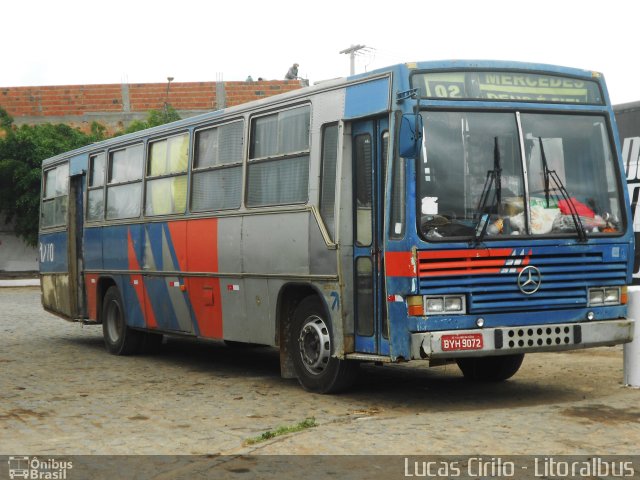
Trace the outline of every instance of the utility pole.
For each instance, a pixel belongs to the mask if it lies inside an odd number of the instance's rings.
[[[350,45],[352,46],[339,52],[341,54],[349,54],[350,56],[350,75],[354,75],[355,73],[355,53],[359,50],[360,50],[367,47],[364,45],[359,45],[361,44],[357,45]]]
[[[174,77],[170,76],[168,77],[167,78],[167,86],[164,107],[165,116],[168,116],[169,106],[169,99],[170,87],[171,83],[174,79]]]

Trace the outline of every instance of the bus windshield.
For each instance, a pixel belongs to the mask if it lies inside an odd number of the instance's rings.
[[[621,196],[605,121],[601,116],[540,113],[506,113],[423,111],[425,136],[418,172],[419,229],[423,237],[430,241],[459,237],[466,239],[505,238],[521,235],[574,235],[621,234],[623,227],[621,220]]]

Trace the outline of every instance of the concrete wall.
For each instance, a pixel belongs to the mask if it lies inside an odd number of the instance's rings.
[[[20,272],[34,272],[38,270],[38,252],[36,248],[29,247],[19,238],[13,233],[13,224],[4,224],[4,216],[0,211],[0,277],[13,274]]]

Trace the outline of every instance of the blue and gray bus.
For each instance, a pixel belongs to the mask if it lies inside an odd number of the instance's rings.
[[[44,161],[39,245],[43,308],[67,319],[102,326],[106,350],[115,355],[133,354],[160,344],[164,335],[182,335],[198,339],[268,345],[279,348],[282,377],[296,378],[306,390],[325,393],[343,390],[353,382],[359,363],[420,361],[433,366],[456,361],[467,379],[501,381],[517,373],[525,354],[621,344],[632,340],[634,322],[627,317],[627,289],[632,273],[633,231],[614,115],[601,73],[548,65],[490,61],[442,61],[403,64],[348,77],[93,144]]]

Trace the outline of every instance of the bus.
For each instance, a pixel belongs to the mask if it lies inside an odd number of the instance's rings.
[[[352,385],[361,362],[382,364],[417,361],[429,366],[457,363],[465,378],[480,381],[504,381],[518,372],[525,354],[618,345],[632,340],[634,323],[627,315],[627,285],[631,282],[634,239],[614,115],[601,73],[548,65],[498,61],[433,61],[402,64],[342,78],[97,143],[43,161],[39,248],[43,308],[68,320],[101,325],[107,351],[117,355],[134,354],[157,346],[166,335],[277,347],[282,378],[296,378],[307,391],[326,393],[341,391]]]

